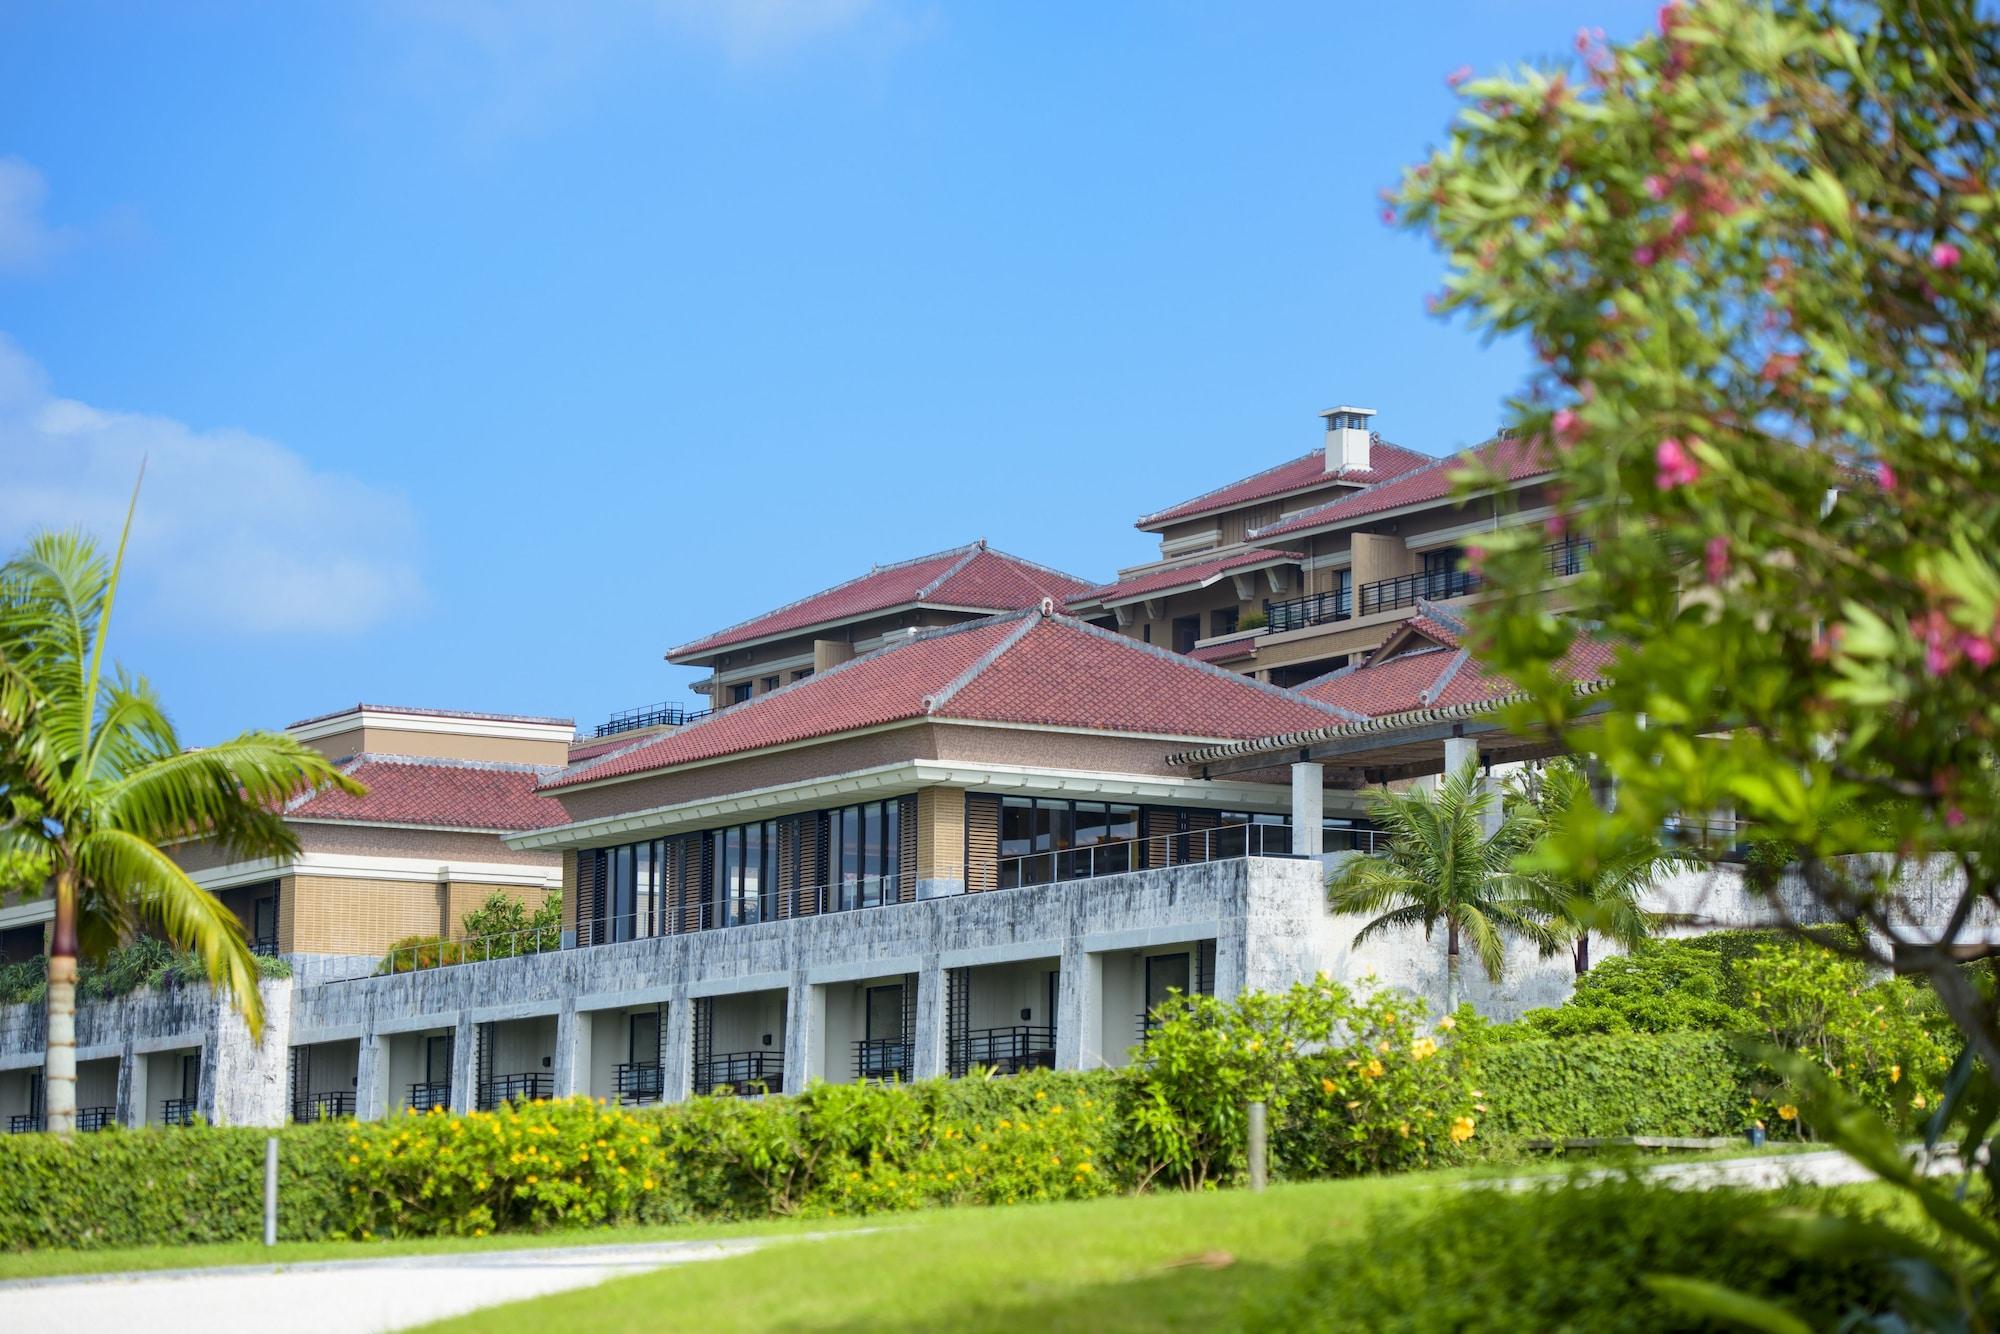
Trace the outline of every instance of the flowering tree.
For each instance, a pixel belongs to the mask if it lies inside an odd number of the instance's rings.
[[[1676,812],[1730,811],[1797,848],[1805,890],[1839,916],[1871,926],[1878,960],[1926,977],[1987,1069],[2000,1068],[1994,995],[1963,967],[1975,929],[2000,905],[2000,475],[2000,247],[2000,29],[1969,0],[1779,0],[1767,7],[1716,1],[1661,9],[1657,30],[1622,46],[1585,31],[1570,62],[1467,83],[1450,141],[1403,180],[1391,219],[1431,230],[1451,263],[1440,309],[1465,312],[1486,332],[1526,334],[1541,365],[1516,414],[1548,451],[1562,507],[1549,526],[1596,543],[1577,594],[1619,648],[1613,686],[1587,698],[1561,687],[1553,669],[1577,628],[1542,605],[1536,531],[1491,545],[1483,565],[1502,596],[1477,626],[1499,664],[1536,697],[1516,722],[1550,726],[1617,776],[1617,811],[1579,810],[1558,836],[1563,853],[1585,876],[1605,851]],[[1917,928],[1899,873],[1920,866],[1949,888],[1945,932]]]

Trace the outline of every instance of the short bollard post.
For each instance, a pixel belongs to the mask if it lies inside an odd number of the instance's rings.
[[[1260,1192],[1266,1188],[1268,1178],[1266,1105],[1262,1100],[1249,1103],[1247,1109],[1247,1137],[1249,1186],[1252,1192]]]
[[[279,1142],[276,1136],[267,1137],[264,1169],[264,1243],[268,1248],[277,1244],[278,1197],[278,1164]]]

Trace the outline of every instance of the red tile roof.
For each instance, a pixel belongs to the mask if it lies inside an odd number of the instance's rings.
[[[1422,602],[1419,611],[1366,660],[1296,687],[1297,691],[1319,701],[1375,717],[1427,708],[1493,702],[1517,691],[1507,678],[1485,668],[1462,643],[1466,625],[1443,609]],[[1581,684],[1601,680],[1615,659],[1615,648],[1601,640],[1579,636],[1557,669],[1559,674]]]
[[[1255,636],[1247,636],[1243,638],[1205,646],[1198,646],[1185,655],[1199,661],[1214,663],[1255,655]]]
[[[1424,466],[1250,533],[1251,539],[1260,540],[1345,524],[1362,517],[1410,505],[1438,502],[1450,498],[1458,475],[1472,462],[1497,471],[1508,481],[1517,481],[1552,471],[1538,442],[1522,438],[1501,437],[1449,458],[1427,461]]]
[[[1377,483],[1431,463],[1433,458],[1378,439],[1370,447],[1370,468],[1335,475],[1325,472],[1325,452],[1322,448],[1138,519],[1134,526],[1144,530],[1337,481],[1363,485]]]
[[[1028,609],[929,632],[694,722],[674,735],[652,738],[561,772],[542,783],[544,791],[922,717],[1016,723],[1129,733],[1239,740],[1326,724],[1338,711],[1263,684],[1059,615]]]
[[[342,764],[342,771],[366,786],[366,794],[357,797],[337,790],[323,790],[292,800],[283,813],[288,818],[380,824],[410,824],[490,830],[530,830],[561,824],[568,818],[560,804],[536,791],[539,781],[557,770],[538,766],[364,754]]]
[[[925,606],[971,609],[984,612],[1007,611],[1035,606],[1045,596],[1061,601],[1089,587],[1088,582],[989,548],[984,541],[874,569],[867,574],[670,650],[666,656],[674,662],[709,654],[731,646],[897,608]]]
[[[1069,599],[1069,605],[1108,604],[1167,592],[1201,588],[1214,582],[1230,571],[1303,559],[1302,553],[1278,549],[1259,548],[1216,559],[1187,564],[1150,572],[1096,587]]]

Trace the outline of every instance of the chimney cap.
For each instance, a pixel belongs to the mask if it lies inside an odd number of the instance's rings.
[[[1377,416],[1377,409],[1344,404],[1321,411],[1318,415],[1325,417],[1331,417],[1339,415]]]

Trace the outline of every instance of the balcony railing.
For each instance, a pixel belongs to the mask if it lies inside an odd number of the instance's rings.
[[[963,1038],[962,1063],[965,1067],[981,1066],[1000,1074],[1012,1074],[1033,1069],[1054,1069],[1055,1033],[1054,1027],[1010,1026],[971,1030]]]
[[[783,1092],[783,1059],[781,1053],[765,1050],[714,1054],[704,1062],[697,1062],[697,1090],[724,1095],[750,1096]]]
[[[163,1124],[169,1126],[187,1126],[192,1124],[197,1114],[197,1100],[188,1098],[163,1099],[161,1118]]]
[[[873,908],[901,902],[901,878],[896,873],[884,876],[844,880],[833,884],[782,891],[770,890],[758,895],[724,901],[704,900],[698,905],[697,919],[701,930],[754,924],[786,918]]]
[[[412,1111],[423,1112],[438,1108],[450,1109],[452,1099],[452,1084],[449,1080],[412,1083],[406,1104]]]
[[[292,1121],[301,1124],[352,1118],[356,1115],[355,1094],[348,1091],[331,1091],[311,1094],[295,1101],[292,1110]]]
[[[620,1104],[656,1102],[663,1098],[663,1070],[657,1063],[621,1063],[614,1067],[614,1091]]]
[[[614,713],[607,722],[597,725],[594,729],[594,737],[601,738],[644,728],[658,726],[681,726],[714,712],[709,708],[691,709],[674,703],[660,703]]]
[[[853,1042],[855,1074],[857,1080],[909,1082],[911,1071],[911,1045],[896,1037],[896,1039],[864,1039]]]
[[[279,944],[276,938],[260,938],[250,942],[248,947],[251,954],[267,957],[276,957],[279,953]]]
[[[1469,571],[1440,569],[1415,573],[1361,585],[1358,590],[1358,614],[1364,616],[1415,606],[1419,600],[1441,601],[1468,595],[1482,587],[1481,577]]]
[[[1291,856],[1291,830],[1284,824],[1231,824],[1214,828],[1000,858],[996,864],[994,884],[976,887],[1005,889],[1063,881],[1090,879],[1134,870],[1255,856]]]
[[[40,1114],[12,1114],[8,1120],[8,1134],[21,1134],[39,1132],[44,1128],[43,1119]]]
[[[109,1129],[117,1124],[116,1109],[112,1106],[81,1107],[77,1111],[77,1129],[83,1132],[93,1132]]]
[[[1263,604],[1267,620],[1266,633],[1275,633],[1349,619],[1351,613],[1349,593],[1343,591],[1314,594],[1281,601],[1265,600]]]
[[[477,1087],[476,1110],[491,1111],[508,1102],[548,1100],[553,1097],[553,1078],[551,1074],[535,1073],[518,1073],[492,1077],[480,1082]]]
[[[428,940],[392,948],[375,971],[376,976],[455,966],[558,950],[562,943],[561,926],[552,925],[509,932],[495,933],[453,941]]]

